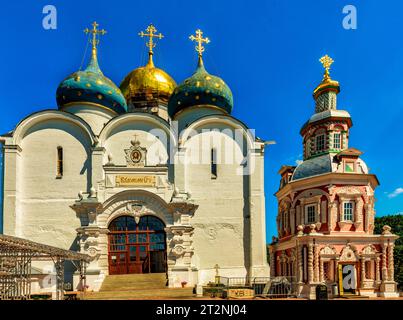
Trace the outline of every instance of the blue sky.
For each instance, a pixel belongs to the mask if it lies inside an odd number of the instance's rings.
[[[377,191],[376,211],[379,216],[403,211],[403,183],[402,163],[403,155],[401,122],[403,118],[403,39],[401,35],[403,2],[367,0],[363,1],[341,0],[333,1],[313,0],[221,1],[211,0],[194,3],[187,1],[95,1],[21,0],[2,2],[0,14],[0,30],[2,42],[0,53],[0,94],[1,100],[0,133],[9,131],[24,117],[35,111],[56,107],[55,94],[58,85],[62,79],[80,67],[86,45],[86,37],[81,31],[96,19],[108,31],[100,46],[100,65],[105,74],[118,84],[128,72],[144,63],[146,56],[145,42],[136,35],[151,22],[166,36],[158,45],[155,56],[156,65],[167,71],[179,83],[194,71],[197,57],[188,36],[200,27],[211,40],[205,52],[205,64],[208,71],[223,78],[232,89],[234,96],[234,115],[256,130],[258,136],[267,140],[277,140],[277,145],[267,148],[265,174],[267,214],[267,239],[276,233],[275,220],[277,209],[274,194],[279,184],[278,170],[282,164],[293,164],[301,158],[302,147],[299,129],[315,110],[311,92],[321,80],[323,70],[317,59],[327,53],[335,59],[331,74],[341,85],[337,108],[349,110],[354,122],[350,137],[350,145],[364,151],[363,157],[373,173],[377,174],[381,184]],[[58,13],[57,30],[42,29],[42,8],[48,4],[56,6]],[[342,25],[344,5],[356,5],[358,17],[357,30],[345,30]]]

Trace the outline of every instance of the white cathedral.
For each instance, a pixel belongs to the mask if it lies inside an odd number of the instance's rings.
[[[105,276],[115,274],[144,273],[166,273],[168,287],[203,285],[214,280],[217,270],[221,276],[239,277],[250,276],[269,276],[266,248],[264,179],[264,150],[266,142],[255,137],[243,123],[231,115],[233,101],[232,92],[222,79],[207,72],[202,61],[203,45],[209,42],[198,29],[190,38],[195,42],[199,58],[197,68],[193,75],[178,85],[166,72],[154,66],[153,59],[154,38],[163,38],[151,24],[140,36],[148,38],[149,58],[147,64],[130,72],[118,87],[102,73],[98,65],[97,48],[99,37],[105,33],[95,22],[92,29],[85,29],[91,38],[92,54],[87,69],[75,72],[62,81],[57,90],[58,109],[48,109],[26,116],[11,132],[0,136],[4,154],[3,230],[5,234],[87,254],[92,258],[87,270],[87,282],[90,290],[98,291]],[[77,283],[77,271],[71,266],[66,268],[66,281]],[[44,272],[44,264],[36,263],[35,267]]]

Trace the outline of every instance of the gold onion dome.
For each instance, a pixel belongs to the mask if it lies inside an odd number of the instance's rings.
[[[322,82],[316,87],[313,93],[314,98],[317,99],[319,95],[320,95],[325,92],[332,91],[336,93],[337,95],[340,91],[340,87],[339,82],[331,79],[330,76],[329,70],[334,61],[332,58],[327,55],[326,55],[319,59],[319,60],[322,64],[325,70]]]
[[[155,43],[153,43],[153,38],[157,38],[161,39],[164,36],[160,33],[156,35],[156,28],[151,24],[146,30],[148,33],[141,32],[138,34],[142,37],[149,37],[147,44],[149,48],[148,61],[146,65],[138,68],[129,73],[121,83],[120,88],[128,104],[136,105],[143,102],[157,101],[166,105],[177,84],[166,72],[156,67],[153,62],[153,48],[155,47]]]
[[[217,107],[223,110],[227,113],[231,113],[233,106],[233,96],[231,91],[227,84],[219,77],[209,74],[205,69],[202,57],[204,50],[202,43],[209,43],[210,39],[201,37],[203,33],[199,28],[196,32],[196,36],[190,36],[190,39],[197,42],[196,49],[198,53],[198,65],[196,70],[192,76],[187,79],[176,88],[170,99],[168,106],[169,115],[172,117],[180,111],[186,108],[194,106],[207,105]]]
[[[98,24],[94,21],[92,30],[86,29],[83,32],[92,34],[92,54],[90,62],[85,70],[75,72],[62,81],[57,90],[56,95],[56,100],[60,109],[72,104],[90,104],[95,106],[104,107],[120,114],[127,111],[127,107],[126,102],[119,88],[108,78],[104,75],[98,65],[97,50],[97,46],[99,42],[97,36],[104,35],[106,31],[97,29]]]

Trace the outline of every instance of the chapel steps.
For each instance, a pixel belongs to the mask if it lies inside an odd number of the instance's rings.
[[[193,297],[193,288],[170,288],[166,287],[166,274],[158,273],[156,274],[138,274],[114,275],[106,276],[99,292],[86,293],[85,298],[87,300],[120,300],[141,299],[145,299],[149,300],[154,299],[189,299]]]

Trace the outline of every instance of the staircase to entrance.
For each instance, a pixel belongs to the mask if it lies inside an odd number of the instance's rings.
[[[144,299],[148,300],[159,299],[189,299],[193,298],[193,288],[168,288],[166,285],[166,273],[152,273],[148,274],[135,274],[113,275],[106,276],[99,292],[85,293],[85,299],[92,300],[133,300]]]

